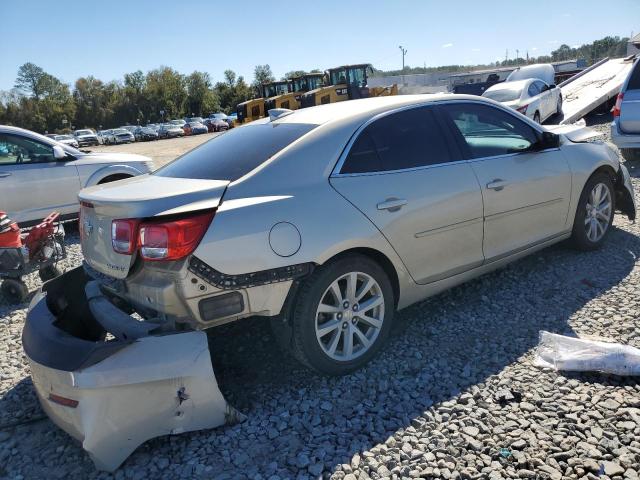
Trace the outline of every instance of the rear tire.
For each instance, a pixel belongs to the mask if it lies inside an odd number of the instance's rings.
[[[393,319],[395,306],[393,290],[386,272],[376,263],[367,257],[355,254],[342,257],[317,268],[301,287],[294,304],[292,315],[292,334],[291,347],[294,357],[310,368],[324,374],[336,376],[347,374],[362,367],[376,355],[387,339]]]
[[[541,123],[540,120],[540,116],[539,112],[536,111],[534,114],[533,121],[539,124]]]
[[[623,148],[625,149],[620,149],[620,151],[625,160],[630,161],[640,161],[640,149],[631,149]]]
[[[25,283],[20,279],[6,278],[1,282],[0,289],[5,298],[11,303],[15,304],[19,304],[23,302],[27,297],[29,292],[27,287]]]
[[[573,245],[576,249],[584,251],[592,251],[601,247],[607,236],[614,218],[615,206],[615,195],[611,178],[605,173],[596,173],[589,178],[584,187],[579,200],[574,221],[571,239]]]

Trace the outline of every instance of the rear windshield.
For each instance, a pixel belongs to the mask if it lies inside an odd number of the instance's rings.
[[[486,91],[481,95],[485,97],[500,102],[507,102],[516,100],[520,98],[521,94],[521,90],[503,89],[496,89],[498,90]]]
[[[317,125],[307,124],[267,124],[249,125],[234,129],[212,139],[198,147],[188,152],[174,161],[156,171],[154,175],[166,177],[225,180],[234,181],[243,176],[266,161],[288,145],[313,129]]]

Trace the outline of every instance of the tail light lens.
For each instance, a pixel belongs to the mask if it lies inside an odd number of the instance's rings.
[[[614,119],[615,117],[619,117],[621,112],[621,107],[624,95],[624,93],[620,92],[617,97],[615,104],[612,110],[613,115]]]
[[[526,112],[529,105],[523,105],[525,106],[518,107],[516,110],[521,113],[525,115],[526,115]]]
[[[130,255],[135,251],[136,247],[137,228],[139,223],[139,221],[135,219],[119,219],[112,221],[111,232],[113,250],[118,253]]]
[[[142,258],[149,261],[161,261],[178,260],[192,253],[200,242],[211,222],[214,215],[213,211],[167,221],[154,221],[142,223],[139,229],[139,237],[138,241]]]

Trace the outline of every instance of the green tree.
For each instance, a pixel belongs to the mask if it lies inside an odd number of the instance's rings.
[[[207,116],[211,113],[214,113],[220,109],[220,107],[217,96],[212,88],[210,77],[208,73],[195,71],[187,77],[186,82],[188,94],[186,103],[187,107],[187,114],[193,114],[196,116]]]
[[[42,82],[43,77],[45,74],[44,70],[40,67],[30,62],[28,62],[19,67],[17,77],[15,84],[15,88],[25,91],[38,100],[41,94]]]
[[[258,89],[262,84],[275,81],[275,78],[268,63],[263,65],[257,65],[254,69],[254,80],[251,86],[255,89]]]

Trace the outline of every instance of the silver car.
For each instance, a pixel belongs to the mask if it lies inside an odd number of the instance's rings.
[[[112,153],[86,153],[34,132],[14,127],[0,126],[0,210],[8,212],[9,216],[24,226],[38,222],[54,210],[60,212],[63,218],[77,217],[79,211],[78,192],[84,187],[139,175],[149,172],[154,166],[150,158],[139,155]]]
[[[342,375],[361,367],[378,352],[389,335],[395,311],[567,238],[580,250],[594,250],[604,243],[617,210],[634,220],[636,211],[629,175],[613,150],[602,142],[584,142],[592,133],[583,127],[563,126],[559,135],[495,101],[473,96],[433,95],[382,97],[331,104],[294,111],[270,110],[270,116],[216,137],[149,175],[85,189],[79,195],[82,204],[80,233],[85,265],[45,284],[46,291],[32,301],[23,332],[23,346],[32,366],[33,382],[47,413],[63,428],[82,440],[101,468],[115,468],[141,441],[161,433],[219,426],[226,407],[218,392],[196,395],[180,386],[200,375],[183,362],[177,379],[173,360],[200,331],[249,316],[269,317],[278,338],[303,364],[327,375]],[[194,401],[216,400],[213,410],[186,403],[189,418],[175,420],[183,413],[181,391]],[[164,402],[160,409],[134,399],[140,394]],[[198,359],[206,358],[206,336],[201,335]],[[98,417],[110,401],[108,423]],[[215,410],[216,419],[205,417]]]
[[[627,79],[624,83],[618,96],[613,111],[613,115],[614,119],[611,125],[611,135],[613,143],[620,149],[623,156],[629,160],[640,160],[640,56],[638,56]]]

